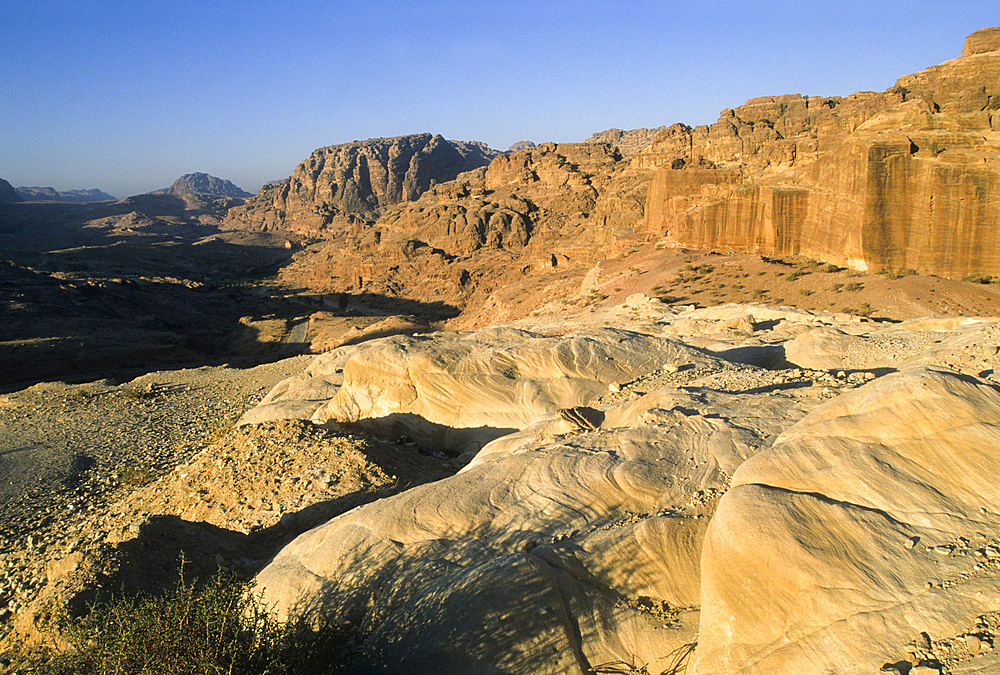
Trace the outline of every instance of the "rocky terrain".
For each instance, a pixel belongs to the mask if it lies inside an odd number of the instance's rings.
[[[86,202],[115,201],[114,197],[96,188],[79,190],[58,191],[50,187],[30,187],[22,186],[15,189],[22,201],[47,201],[70,202]]]
[[[163,194],[184,195],[191,194],[208,195],[241,199],[250,199],[253,195],[240,188],[228,180],[218,178],[204,173],[197,172],[183,175],[174,182],[171,187],[153,191],[153,194]]]
[[[454,180],[459,174],[487,165],[498,153],[477,142],[448,141],[438,135],[419,134],[402,137],[359,141],[319,149],[296,167],[291,177],[281,182],[268,184],[242,208],[231,210],[226,219],[226,228],[264,231],[276,229],[310,235],[316,235],[373,221],[390,205],[415,199],[435,184]]]
[[[280,619],[344,627],[353,640],[344,671],[363,673],[873,673],[1000,673],[1000,465],[1000,289],[995,276],[998,28],[970,35],[961,57],[903,79],[887,92],[828,98],[791,95],[750,100],[708,127],[602,132],[586,143],[544,143],[498,155],[428,134],[351,143],[317,150],[284,182],[269,185],[243,205],[193,196],[145,195],[84,214],[53,203],[50,230],[30,237],[109,237],[65,251],[38,246],[32,265],[11,259],[11,274],[38,274],[53,257],[131,279],[158,247],[182,246],[170,265],[205,250],[190,266],[232,278],[238,255],[199,248],[258,241],[288,291],[282,314],[249,318],[248,349],[310,346],[312,354],[243,370],[205,366],[74,385],[36,384],[3,397],[0,466],[7,484],[0,611],[7,643],[55,639],[48,620],[60,605],[81,613],[95,597],[171,585],[182,554],[199,576],[223,569],[252,580],[259,604]],[[5,233],[24,238],[29,215],[14,203],[0,212]],[[137,258],[115,250],[145,237],[156,244]],[[82,281],[53,273],[72,295]],[[10,304],[25,312],[40,290]]]
[[[265,356],[283,349],[294,327],[304,322],[313,308],[284,298],[286,291],[263,283],[292,252],[285,237],[256,233],[219,233],[218,222],[235,201],[230,198],[192,195],[143,195],[109,203],[83,204],[22,202],[4,205],[0,212],[0,284],[4,321],[0,333],[0,387],[58,377],[114,376],[117,371]]]
[[[859,269],[915,269],[922,273],[956,277],[972,274],[996,275],[1000,270],[996,229],[1000,177],[1000,29],[988,28],[969,36],[961,57],[901,79],[884,93],[861,92],[845,98],[790,96],[756,98],[737,108],[723,111],[716,125],[693,128],[674,124],[652,144],[645,161],[656,158],[657,169],[650,188],[646,225],[649,235],[665,235],[675,243],[689,247],[758,251],[764,254],[800,254]]]
[[[998,123],[1000,36],[994,28],[971,35],[960,57],[901,79],[886,92],[861,92],[847,97],[765,96],[723,111],[717,124],[691,128],[681,123],[652,129],[602,131],[583,144],[543,144],[498,155],[485,169],[404,194],[400,186],[378,196],[391,182],[379,167],[372,192],[363,187],[357,156],[366,143],[319,149],[283,184],[267,187],[243,208],[231,212],[225,227],[248,229],[285,228],[325,238],[326,247],[308,247],[281,275],[288,283],[322,292],[440,302],[441,316],[464,314],[463,325],[481,325],[521,315],[515,307],[491,308],[502,289],[552,283],[568,274],[584,275],[595,262],[641,247],[655,246],[771,256],[798,255],[864,272],[911,272],[955,278],[999,276],[997,231]],[[365,142],[381,148],[402,139]],[[408,148],[427,137],[404,137]],[[396,181],[402,186],[408,174],[400,168]]]
[[[23,199],[11,185],[6,180],[0,179],[0,204],[14,203],[23,201]]]

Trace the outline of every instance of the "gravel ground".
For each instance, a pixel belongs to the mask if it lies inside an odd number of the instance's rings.
[[[0,621],[4,621],[27,603],[44,581],[46,550],[58,548],[65,551],[83,545],[84,523],[132,490],[131,483],[151,481],[190,459],[224,434],[241,415],[260,400],[279,381],[304,370],[312,356],[301,356],[246,369],[214,367],[154,372],[120,385],[107,381],[76,385],[44,383],[0,397]]]

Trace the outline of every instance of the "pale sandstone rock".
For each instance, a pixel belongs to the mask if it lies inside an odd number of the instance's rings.
[[[516,442],[489,448],[458,475],[358,508],[306,533],[284,548],[256,579],[264,603],[282,618],[297,614],[337,622],[350,620],[372,634],[362,646],[362,663],[382,672],[478,672],[585,673],[594,665],[635,658],[663,671],[672,652],[696,641],[699,555],[711,496],[725,489],[727,475],[801,414],[790,401],[757,394],[730,401],[721,392],[669,389],[606,410],[595,431],[564,428],[559,436],[526,433]]]
[[[996,320],[971,318],[912,320],[885,328],[873,324],[859,325],[846,332],[847,327],[821,327],[806,332],[785,344],[785,358],[790,363],[804,368],[832,370],[836,369],[865,370],[891,368],[895,369],[944,363],[960,369],[973,369],[976,373],[991,369],[995,352],[987,352],[980,348],[975,351],[967,351],[967,345],[974,344],[996,345],[998,337]]]
[[[870,673],[902,657],[902,648],[913,634],[954,635],[970,616],[1000,609],[1000,577],[995,570],[976,568],[973,555],[940,556],[922,544],[908,550],[903,542],[916,535],[929,545],[947,545],[974,537],[1000,538],[1000,520],[994,507],[1000,492],[1000,456],[994,452],[999,443],[1000,394],[985,384],[942,370],[923,368],[888,377],[820,407],[782,435],[772,448],[741,465],[710,524],[702,559],[702,623],[692,673]]]
[[[313,422],[354,423],[385,435],[407,435],[427,446],[452,452],[478,451],[486,442],[529,425],[538,415],[585,404],[607,392],[609,384],[622,384],[667,365],[709,363],[713,359],[676,341],[614,329],[594,329],[560,337],[548,337],[509,328],[490,328],[478,332],[387,338],[354,353],[343,365],[344,382],[335,396],[312,414]]]

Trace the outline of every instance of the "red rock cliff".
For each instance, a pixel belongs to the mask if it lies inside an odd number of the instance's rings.
[[[955,277],[972,273],[1000,275],[1000,28],[979,30],[967,39],[962,57],[899,79],[896,86],[882,93],[860,93],[844,98],[808,98],[796,95],[753,99],[739,108],[723,111],[717,124],[692,129],[681,124],[670,127],[635,161],[658,167],[648,194],[644,232],[686,247],[808,256],[861,269],[912,268],[922,272]]]

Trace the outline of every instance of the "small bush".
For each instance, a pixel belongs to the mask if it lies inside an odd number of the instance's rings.
[[[18,671],[28,671],[41,675],[180,675],[199,673],[226,673],[282,675],[288,673],[326,673],[335,671],[344,651],[346,631],[329,628],[315,633],[302,628],[281,625],[258,607],[247,591],[247,583],[219,575],[204,584],[188,583],[181,579],[173,590],[159,595],[146,594],[122,597],[94,605],[86,616],[75,620],[64,610],[52,619],[70,648],[61,652],[38,649],[17,654],[12,665]]]
[[[834,292],[839,293],[843,290],[844,286],[844,284],[840,283],[834,283],[830,288],[830,290]]]
[[[847,284],[843,287],[845,291],[853,292],[857,292],[863,289],[863,284],[858,282],[852,282]]]
[[[878,273],[886,277],[887,279],[896,280],[905,276],[916,275],[917,273],[915,269],[909,268],[902,268],[896,271],[886,268],[885,268]]]
[[[155,473],[153,468],[149,464],[141,463],[143,464],[130,465],[119,467],[116,471],[116,478],[122,485],[130,487],[140,487],[149,483],[155,478]]]
[[[994,278],[991,276],[987,276],[976,274],[972,274],[966,276],[962,278],[962,281],[981,284],[989,284],[994,282]]]
[[[801,295],[807,297],[813,294],[814,292],[813,290],[807,289],[800,289],[800,291],[799,291]]]

